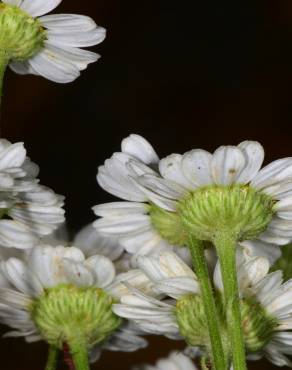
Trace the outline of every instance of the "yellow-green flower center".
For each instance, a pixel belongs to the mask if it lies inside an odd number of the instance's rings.
[[[115,331],[121,324],[121,319],[112,312],[113,298],[101,289],[93,287],[81,288],[71,285],[60,285],[60,286],[48,289],[36,300],[31,307],[31,315],[42,336],[48,343],[61,349],[64,343],[75,343],[78,341],[88,349],[92,348],[95,344],[103,341]]]
[[[43,46],[46,39],[46,33],[39,20],[33,18],[16,6],[11,6],[0,2],[0,46],[1,52],[5,53],[7,59],[10,60],[23,61],[30,58],[40,51]]]

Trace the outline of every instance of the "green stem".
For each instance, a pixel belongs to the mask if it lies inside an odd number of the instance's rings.
[[[236,238],[229,236],[227,231],[226,233],[222,233],[216,237],[214,242],[219,258],[224,289],[224,298],[227,315],[226,319],[229,338],[231,343],[233,364],[234,370],[246,370],[246,358],[243,333],[242,330],[242,326],[240,304],[238,288],[236,264]]]
[[[220,334],[219,325],[218,313],[216,307],[215,301],[211,284],[207,265],[204,252],[204,247],[203,242],[199,241],[192,237],[189,237],[189,247],[195,272],[200,284],[201,293],[202,295],[209,333],[212,350],[212,361],[216,370],[227,370],[226,361]]]
[[[86,346],[80,343],[76,344],[72,342],[70,343],[69,341],[68,345],[69,344],[70,351],[73,361],[75,368],[75,370],[90,370],[89,364],[88,353]]]
[[[50,346],[49,349],[48,357],[46,366],[45,370],[54,370],[57,368],[58,352],[59,352],[58,348],[54,346]]]
[[[2,99],[3,90],[3,86],[4,76],[9,60],[9,59],[6,53],[2,50],[0,50],[0,103]]]

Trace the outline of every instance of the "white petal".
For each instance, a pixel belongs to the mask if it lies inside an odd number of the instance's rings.
[[[124,139],[123,140],[121,144],[122,151],[140,160],[146,164],[153,164],[158,163],[159,159],[159,158],[150,143],[145,139],[142,136],[134,134],[131,134],[131,135]]]
[[[104,236],[97,232],[97,231],[92,224],[85,226],[81,231],[80,230],[77,234],[72,244],[82,250],[87,257],[97,254],[99,254],[109,258],[110,260],[114,261],[120,257],[124,250],[123,246],[122,246],[117,238],[113,236]]]
[[[151,224],[151,221],[148,215],[128,215],[123,217],[109,218],[102,218],[94,222],[94,227],[100,232],[104,234],[120,235],[141,230],[148,229]]]
[[[182,160],[182,169],[185,176],[194,186],[201,186],[211,184],[213,181],[211,171],[211,164],[212,156],[209,152],[200,149],[196,149],[191,151],[184,154]]]
[[[149,206],[143,203],[137,202],[114,202],[110,203],[100,204],[94,207],[93,208],[94,213],[98,216],[103,217],[118,217],[123,216],[127,214],[144,214],[148,213],[148,210]]]
[[[112,284],[107,289],[110,293],[110,294],[119,299],[129,293],[129,289],[127,285],[128,284],[138,289],[146,294],[153,294],[152,285],[153,285],[146,275],[142,271],[135,269],[136,270],[131,270],[125,273],[122,273],[116,276],[116,278]]]
[[[264,150],[261,144],[255,141],[245,141],[237,145],[243,152],[246,157],[246,165],[238,176],[237,181],[239,183],[245,184],[249,182],[256,176],[262,165],[264,158]]]
[[[120,238],[120,242],[127,252],[132,254],[137,253],[142,254],[141,250],[156,248],[156,246],[158,246],[162,239],[160,235],[150,226],[147,230],[140,230],[140,232],[134,233],[130,235],[124,235]]]
[[[170,180],[163,179],[149,174],[139,176],[138,180],[141,185],[151,191],[163,197],[170,199],[177,200],[184,196],[186,189],[178,184]]]
[[[173,181],[183,186],[187,189],[189,189],[193,188],[193,187],[192,183],[188,181],[188,180],[185,176],[182,169],[182,160],[183,156],[179,154],[172,154],[160,160],[159,164],[159,168],[161,175],[165,178]]]
[[[269,164],[260,170],[257,176],[252,180],[251,185],[258,189],[262,189],[268,186],[278,183],[280,181],[286,181],[292,178],[292,158],[282,158],[284,159],[277,160]]]
[[[15,221],[1,219],[0,222],[0,245],[8,247],[13,247],[17,248],[24,249],[32,248],[39,240],[37,236],[27,227]]]
[[[285,245],[289,243],[290,242],[290,238],[284,237],[285,236],[276,235],[268,229],[266,231],[259,235],[258,239],[259,239],[265,242],[278,245]]]
[[[11,70],[18,74],[22,75],[31,74],[38,74],[31,66],[28,62],[29,61],[17,62],[13,61],[9,63],[9,68],[10,66]]]
[[[50,51],[45,48],[43,50],[29,60],[30,65],[36,71],[41,75],[50,80],[59,83],[66,83],[74,81],[80,74],[78,68],[68,61],[66,61],[56,58],[56,55],[51,53]]]
[[[17,144],[13,144],[10,146],[5,150],[0,152],[0,171],[15,167],[20,167],[23,163],[26,157],[26,151],[23,145],[23,143],[15,143]]]
[[[57,60],[74,65],[78,70],[83,70],[87,68],[88,64],[96,62],[100,57],[98,54],[85,50],[77,48],[69,47],[60,47],[52,45],[51,46],[49,42],[45,42],[45,50],[48,56],[56,60]]]
[[[215,184],[221,184],[226,185],[234,183],[245,166],[246,162],[245,157],[243,153],[239,148],[231,146],[221,146],[214,152],[212,160],[212,173]]]
[[[240,244],[243,248],[245,253],[251,257],[262,256],[268,259],[271,265],[273,265],[276,261],[278,259],[281,257],[281,251],[278,245],[277,245],[266,243],[262,241],[256,240],[252,240],[254,241],[245,241],[240,243]]]
[[[143,186],[143,179],[140,184],[140,178],[132,178],[133,183],[134,183],[141,192],[144,193],[148,200],[152,202],[158,206],[168,211],[175,211],[176,209],[176,202],[174,201],[164,197],[150,190]]]
[[[187,276],[191,277],[196,281],[196,277],[192,270],[174,253],[170,252],[164,252],[157,256],[140,256],[138,259],[138,265],[145,273],[151,280],[158,281],[162,278],[176,277],[183,276]]]
[[[70,283],[79,286],[90,286],[94,283],[93,274],[81,263],[75,262],[71,260],[64,258],[62,262],[63,262],[64,272],[69,282]]]
[[[284,219],[288,220],[292,220],[292,196],[285,198],[276,203],[275,206],[274,206],[277,211],[277,216]]]
[[[60,4],[62,0],[23,0],[21,4],[20,8],[31,15],[31,16],[36,17],[48,13],[54,9]]]
[[[97,25],[96,24],[93,19],[87,16],[82,15],[70,14],[54,14],[50,15],[47,15],[39,18],[39,20],[42,24],[42,25],[51,30],[59,30],[63,32],[72,32],[76,31],[83,32],[89,31],[95,29]]]
[[[165,294],[173,298],[177,299],[185,295],[190,294],[195,294],[199,293],[199,285],[197,281],[190,277],[176,277],[172,278],[162,279],[155,284],[155,289],[156,289],[160,292]]]
[[[42,294],[43,290],[42,286],[40,282],[36,277],[29,269],[27,265],[23,262],[15,258],[10,258],[9,260],[2,264],[2,268],[5,275],[15,287],[23,293],[33,297],[37,297]]]
[[[96,278],[96,285],[101,288],[104,288],[110,284],[113,280],[115,276],[115,268],[112,262],[107,258],[103,256],[99,255],[95,255],[86,260],[84,264],[88,268],[95,274]]]
[[[72,47],[87,47],[96,45],[100,43],[105,39],[106,35],[106,30],[101,27],[97,27],[93,30],[82,32],[78,32],[78,29],[74,32],[67,33],[63,33],[63,30],[48,30],[47,33],[48,39],[50,43],[56,46],[65,47],[69,46]]]

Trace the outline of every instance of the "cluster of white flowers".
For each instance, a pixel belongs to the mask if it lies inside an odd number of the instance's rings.
[[[98,169],[97,182],[103,189],[123,200],[95,206],[93,210],[99,219],[85,227],[71,240],[67,238],[63,206],[64,198],[38,182],[38,166],[28,158],[23,144],[0,140],[0,323],[12,328],[5,336],[24,337],[27,342],[45,340],[50,346],[47,370],[55,370],[58,350],[67,350],[76,370],[88,369],[88,361],[97,361],[103,350],[131,352],[148,346],[145,336],[152,334],[186,342],[185,352],[174,352],[166,359],[158,360],[154,366],[143,365],[132,370],[196,370],[193,357],[200,357],[202,368],[245,370],[245,354],[250,361],[264,357],[277,366],[292,366],[292,280],[290,275],[284,282],[282,271],[273,269],[276,261],[281,262],[281,246],[292,243],[292,157],[277,160],[262,168],[265,151],[257,141],[245,141],[236,146],[221,146],[213,154],[201,149],[194,149],[183,154],[173,154],[160,159],[149,142],[141,136],[133,134],[123,140],[120,152],[116,152]],[[100,55],[80,48],[97,45],[105,39],[105,30],[88,17],[74,14],[44,15],[59,5],[62,0],[2,0],[0,4],[0,87],[7,64],[17,73],[41,75],[52,81],[63,83],[74,81],[88,64],[96,61]]]

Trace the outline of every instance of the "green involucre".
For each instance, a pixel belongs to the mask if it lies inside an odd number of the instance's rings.
[[[179,299],[176,304],[175,310],[175,314],[181,335],[184,337],[189,346],[194,346],[201,347],[209,359],[211,358],[211,348],[208,331],[208,327],[204,310],[202,299],[199,295],[190,294]],[[248,353],[254,353],[260,351],[269,343],[278,324],[277,319],[269,315],[261,304],[250,298],[251,299],[241,299],[240,304],[241,308],[242,324],[245,346]],[[227,328],[222,297],[218,294],[216,297],[216,302],[218,309],[220,331],[224,352],[229,358],[231,355],[231,349],[228,337]]]
[[[259,303],[252,299],[246,299],[241,301],[241,307],[242,325],[246,347],[249,352],[256,352],[261,350],[269,343],[278,324],[277,320],[273,317],[268,314],[264,308]]]
[[[81,288],[71,285],[61,285],[46,290],[43,295],[36,300],[31,307],[31,315],[43,338],[50,344],[61,349],[64,343],[72,343],[76,344],[80,343],[80,346],[84,346],[88,349],[92,348],[95,344],[103,341],[115,331],[121,324],[121,319],[112,312],[113,298],[101,289],[93,287]]]
[[[157,230],[160,236],[171,244],[181,246],[186,246],[187,242],[187,235],[184,230],[181,220],[178,214],[174,212],[169,212],[153,204],[149,205],[149,213],[153,227]]]
[[[255,238],[266,229],[271,220],[274,213],[274,200],[270,197],[248,186],[236,185],[229,186],[213,185],[199,188],[192,192],[190,192],[179,202],[177,212],[183,225],[185,233],[191,234],[198,239],[203,240],[214,241],[218,233],[225,231],[234,236],[236,240],[246,240]]]
[[[47,37],[44,29],[38,19],[33,18],[18,7],[0,3],[0,50],[2,55],[4,53],[8,60],[24,61],[30,58],[39,52],[43,47]]]

